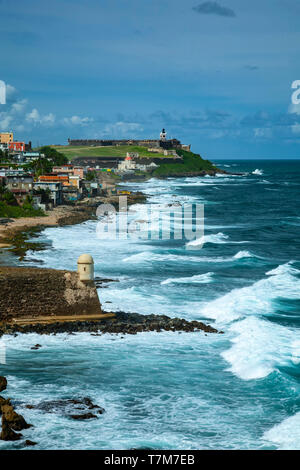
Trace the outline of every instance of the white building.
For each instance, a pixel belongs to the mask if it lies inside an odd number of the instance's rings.
[[[128,154],[127,154],[126,158],[122,162],[118,164],[118,171],[128,172],[129,171],[134,171],[136,168],[136,164],[132,157]]]
[[[163,128],[160,134],[160,140],[162,141],[166,141],[167,134],[165,129]]]

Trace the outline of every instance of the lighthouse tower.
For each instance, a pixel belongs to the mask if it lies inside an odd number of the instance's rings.
[[[165,129],[163,128],[160,134],[160,141],[166,141],[166,138],[167,134]]]

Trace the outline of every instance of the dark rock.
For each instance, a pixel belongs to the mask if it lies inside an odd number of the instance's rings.
[[[85,413],[87,414],[71,415],[70,416],[71,418],[75,420],[85,420],[90,419],[97,418],[97,416],[91,413]]]
[[[89,419],[93,417],[97,418],[97,416],[88,416],[93,414],[88,411],[91,410],[97,410],[97,414],[102,414],[106,411],[102,408],[94,403],[92,401],[88,396],[83,398],[68,399],[54,400],[50,401],[42,402],[33,407],[49,413],[58,413],[63,414],[68,417],[72,417],[73,419]],[[81,415],[74,413],[79,411],[83,411]],[[81,416],[87,416],[88,417],[81,418]],[[73,418],[75,416],[79,418]]]
[[[16,413],[12,405],[8,404],[3,404],[2,406],[1,404],[2,417],[8,424],[10,428],[16,431],[21,431],[21,430],[30,428],[32,425],[28,424],[25,420],[20,414]]]
[[[82,401],[86,406],[88,406],[89,409],[95,409],[95,408],[99,409],[100,407],[92,402],[92,400],[88,397],[84,397]]]
[[[14,432],[11,428],[9,424],[5,418],[4,413],[2,416],[2,430],[0,435],[0,439],[6,441],[16,441],[21,439],[22,438],[22,434]]]
[[[24,444],[26,445],[24,446],[33,446],[37,445],[37,443],[33,441],[29,440],[26,440]]]
[[[51,324],[35,324],[23,326],[13,325],[6,329],[6,333],[13,334],[17,332],[28,333],[35,332],[39,334],[49,334],[66,333],[71,334],[75,332],[88,332],[95,336],[106,333],[123,334],[129,334],[134,335],[140,332],[153,331],[159,332],[165,330],[165,331],[188,332],[197,332],[202,331],[206,333],[222,333],[211,326],[198,321],[188,321],[184,319],[177,318],[173,318],[163,315],[142,315],[135,313],[116,312],[116,317],[111,320],[100,320],[64,322],[55,322]],[[36,345],[31,349],[37,349],[41,345]]]
[[[1,392],[7,388],[7,379],[5,377],[1,376],[0,377],[0,392]]]
[[[0,415],[2,415],[2,411],[1,409],[2,405],[10,405],[10,399],[8,399],[10,398],[6,399],[0,396]]]
[[[0,218],[0,223],[1,225],[5,225],[14,221],[13,219],[7,218]]]

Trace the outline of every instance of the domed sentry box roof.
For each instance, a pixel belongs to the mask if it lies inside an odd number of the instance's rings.
[[[82,254],[78,259],[77,264],[94,264],[94,262],[92,256],[88,254]]]

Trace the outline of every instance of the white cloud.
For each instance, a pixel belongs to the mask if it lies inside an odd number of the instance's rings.
[[[254,131],[254,137],[257,138],[265,138],[267,139],[272,137],[272,129],[270,128],[255,128]]]
[[[291,103],[289,107],[288,112],[291,114],[295,114],[300,115],[300,104],[295,104]]]
[[[67,117],[63,119],[63,123],[69,126],[77,125],[81,126],[85,126],[93,122],[93,118],[76,116],[76,115],[71,116],[73,117]]]
[[[126,122],[120,121],[115,123],[109,124],[104,127],[103,133],[105,136],[109,136],[113,137],[117,136],[122,137],[134,137],[144,130],[141,124],[132,122]]]
[[[31,112],[26,114],[26,121],[36,123],[40,121],[40,115],[37,109],[35,107]]]
[[[27,113],[25,118],[27,122],[35,124],[35,125],[38,124],[46,126],[52,126],[55,122],[55,115],[52,113],[46,114],[48,115],[41,116],[39,112],[35,107],[31,112]]]
[[[48,114],[43,117],[41,122],[44,124],[54,125],[52,124],[54,124],[56,119],[55,120],[55,115],[52,113],[50,113]]]
[[[10,98],[17,94],[17,92],[16,88],[10,85],[11,84],[6,84],[6,96],[8,100]]]
[[[11,109],[12,112],[18,113],[23,112],[28,102],[26,99],[22,99],[12,104]]]
[[[0,129],[4,130],[4,131],[9,129],[13,120],[13,118],[9,115],[5,113],[1,113],[0,118]]]

